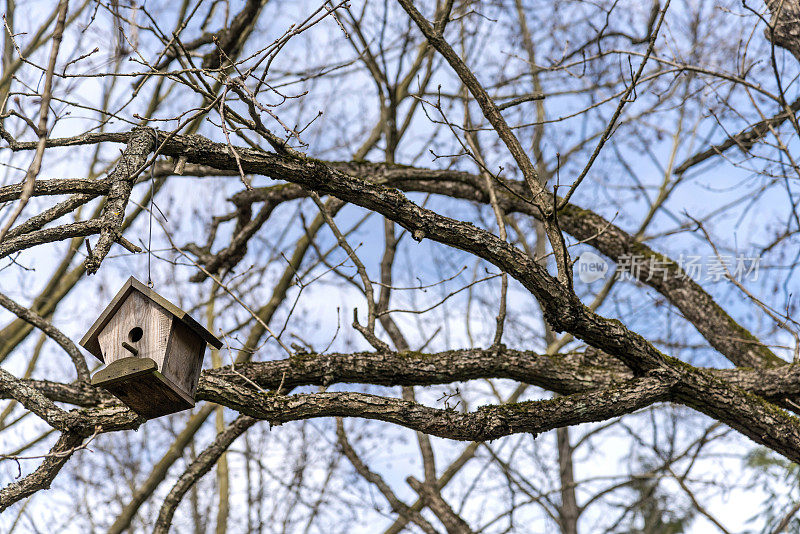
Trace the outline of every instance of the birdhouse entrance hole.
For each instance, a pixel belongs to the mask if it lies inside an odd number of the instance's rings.
[[[137,342],[141,340],[143,336],[143,329],[137,326],[133,328],[129,331],[128,336],[129,341],[133,342]]]

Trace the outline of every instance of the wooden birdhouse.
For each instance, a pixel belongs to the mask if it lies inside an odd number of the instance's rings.
[[[219,349],[223,344],[189,315],[131,276],[80,341],[81,345],[107,365],[92,376],[92,384],[107,390],[139,414],[148,418],[158,417],[193,407],[195,391],[197,386],[207,343]]]

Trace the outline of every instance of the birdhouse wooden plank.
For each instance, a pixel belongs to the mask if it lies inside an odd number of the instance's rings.
[[[80,344],[107,365],[92,377],[92,384],[104,388],[142,416],[152,418],[194,407],[194,397],[201,370],[206,343],[221,349],[222,343],[185,312],[131,276],[84,336]]]

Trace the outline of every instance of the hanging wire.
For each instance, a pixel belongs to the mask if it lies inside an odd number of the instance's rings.
[[[155,168],[156,160],[154,157],[150,170],[151,187],[150,196],[149,222],[148,235],[147,258],[147,273],[148,277],[147,282],[148,287],[153,288],[154,286],[151,276],[152,239],[153,209],[154,211],[155,181],[154,170]]]

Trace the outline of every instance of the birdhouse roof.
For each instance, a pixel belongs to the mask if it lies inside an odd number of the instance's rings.
[[[100,333],[112,319],[126,299],[133,291],[137,291],[164,309],[188,327],[208,343],[219,350],[222,346],[222,342],[215,336],[201,325],[187,313],[176,306],[147,286],[131,276],[103,311],[80,341],[80,345],[102,361],[102,354],[98,339]]]

